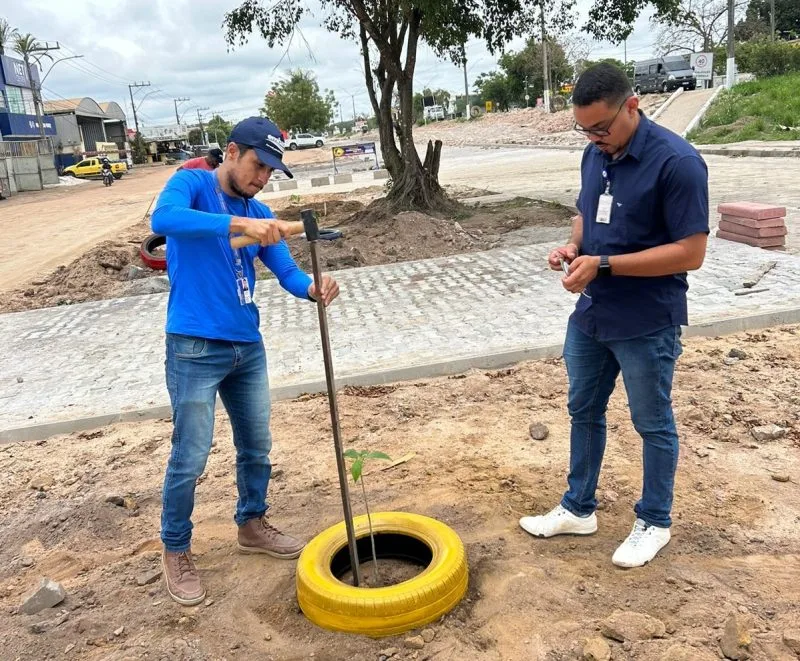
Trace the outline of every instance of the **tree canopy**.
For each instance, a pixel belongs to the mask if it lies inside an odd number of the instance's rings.
[[[480,38],[492,53],[500,51],[515,36],[531,36],[544,11],[547,24],[569,24],[576,0],[321,0],[320,22],[326,29],[360,45],[366,86],[374,112],[378,116],[382,155],[393,180],[387,200],[392,208],[441,209],[450,205],[438,182],[441,142],[430,143],[424,160],[420,159],[413,141],[413,85],[419,43],[426,43],[439,56],[459,65],[465,63],[466,43],[472,38]],[[225,14],[223,26],[227,43],[232,47],[246,43],[254,32],[264,38],[270,48],[289,43],[302,19],[312,16],[312,7],[304,0],[287,0],[266,6],[258,0],[244,0],[238,7]],[[680,0],[594,0],[584,30],[596,38],[618,42],[629,35],[635,20],[646,6],[654,7],[657,15],[673,15]]]
[[[331,124],[335,101],[331,92],[327,91],[325,97],[321,93],[315,75],[311,72],[298,69],[289,72],[288,76],[277,82],[265,96],[265,102],[262,112],[277,124],[282,130],[316,131],[325,129]]]

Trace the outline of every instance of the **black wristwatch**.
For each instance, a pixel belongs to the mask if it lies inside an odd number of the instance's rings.
[[[612,275],[611,267],[609,261],[609,257],[605,255],[600,256],[600,264],[598,270],[598,277],[608,277]]]

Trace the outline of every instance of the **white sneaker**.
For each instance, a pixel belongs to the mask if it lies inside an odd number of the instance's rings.
[[[538,537],[550,537],[563,534],[580,535],[589,535],[597,531],[597,518],[595,513],[585,517],[579,517],[570,512],[560,505],[559,505],[545,515],[522,517],[519,522],[520,526],[531,535]]]
[[[614,553],[612,559],[614,565],[626,568],[640,567],[651,561],[664,546],[669,543],[671,537],[670,529],[650,525],[641,519],[637,518],[630,534]]]

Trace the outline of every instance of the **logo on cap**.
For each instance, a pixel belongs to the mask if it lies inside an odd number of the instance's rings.
[[[280,153],[281,157],[285,151],[284,141],[280,137],[272,135],[268,135],[266,138],[266,147],[272,147]]]

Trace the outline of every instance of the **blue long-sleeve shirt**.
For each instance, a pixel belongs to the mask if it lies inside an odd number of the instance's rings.
[[[200,170],[177,171],[167,183],[159,198],[151,219],[152,231],[166,236],[167,269],[171,285],[167,313],[166,332],[226,341],[253,342],[261,340],[259,311],[255,303],[240,305],[236,276],[235,256],[230,244],[230,224],[232,216],[266,219],[274,217],[270,209],[260,202],[228,196],[221,191],[225,205],[220,204],[214,173]],[[299,268],[290,253],[286,242],[263,247],[254,245],[240,249],[243,271],[253,293],[256,282],[254,261],[257,256],[277,278],[282,287],[298,298],[307,299],[311,278]]]

